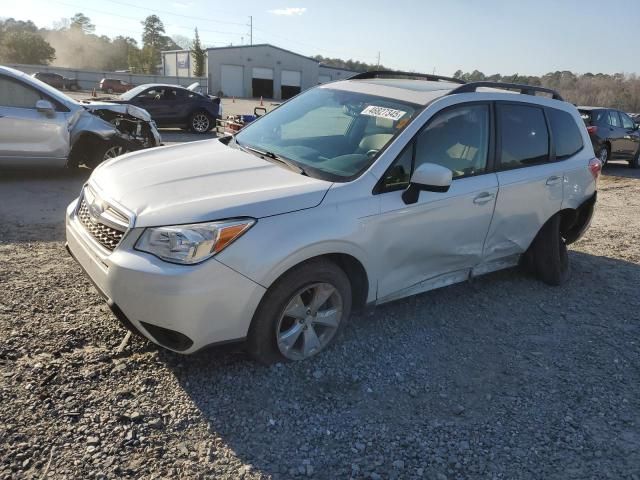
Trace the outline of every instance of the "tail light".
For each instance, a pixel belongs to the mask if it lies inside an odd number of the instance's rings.
[[[588,126],[587,129],[588,133],[591,134],[596,134],[598,130],[598,127],[596,126]]]
[[[589,162],[588,167],[591,173],[595,180],[597,180],[598,179],[602,169],[602,162],[597,158],[592,158]]]

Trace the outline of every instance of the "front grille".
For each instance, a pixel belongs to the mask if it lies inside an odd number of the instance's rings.
[[[94,222],[91,218],[84,196],[81,200],[80,206],[77,212],[77,216],[80,222],[91,236],[101,245],[109,251],[113,251],[123,238],[125,232],[106,225],[98,221]]]

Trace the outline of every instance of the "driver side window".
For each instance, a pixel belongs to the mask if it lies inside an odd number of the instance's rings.
[[[471,104],[448,109],[435,115],[407,146],[386,172],[382,186],[382,191],[392,191],[407,188],[412,172],[418,166],[424,163],[434,163],[452,170],[454,179],[485,173],[487,166],[490,121],[488,104]]]
[[[11,79],[0,77],[0,106],[6,107],[21,108],[35,109],[35,103],[43,97],[37,91]]]
[[[485,173],[487,165],[488,146],[489,116],[488,106],[484,104],[475,104],[449,109],[436,115],[429,123],[427,127],[417,137],[415,157],[415,167],[425,163],[434,163],[450,169],[453,173],[453,179]]]

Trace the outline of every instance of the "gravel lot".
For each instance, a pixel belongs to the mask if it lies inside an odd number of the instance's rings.
[[[74,479],[124,478],[253,479],[262,478],[481,479],[640,479],[640,172],[611,164],[600,183],[600,200],[592,229],[571,251],[572,277],[565,287],[551,288],[513,269],[380,307],[372,315],[354,318],[337,345],[311,362],[264,367],[250,361],[239,347],[210,350],[188,357],[171,354],[134,337],[118,352],[125,333],[79,268],[64,250],[63,208],[77,193],[87,173],[49,172],[0,172],[0,327],[4,341],[0,345],[0,477]]]

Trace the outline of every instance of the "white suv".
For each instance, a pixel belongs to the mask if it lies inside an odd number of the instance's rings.
[[[192,353],[208,345],[244,339],[250,352],[262,362],[306,359],[327,348],[353,311],[430,290],[522,263],[548,284],[561,284],[568,276],[567,244],[577,240],[588,227],[594,209],[600,164],[578,111],[552,91],[536,87],[485,82],[465,84],[449,78],[406,73],[370,72],[308,90],[248,126],[235,136],[137,152],[105,162],[95,170],[78,199],[69,206],[66,217],[68,249],[86,271],[119,319],[157,344],[177,352]]]

